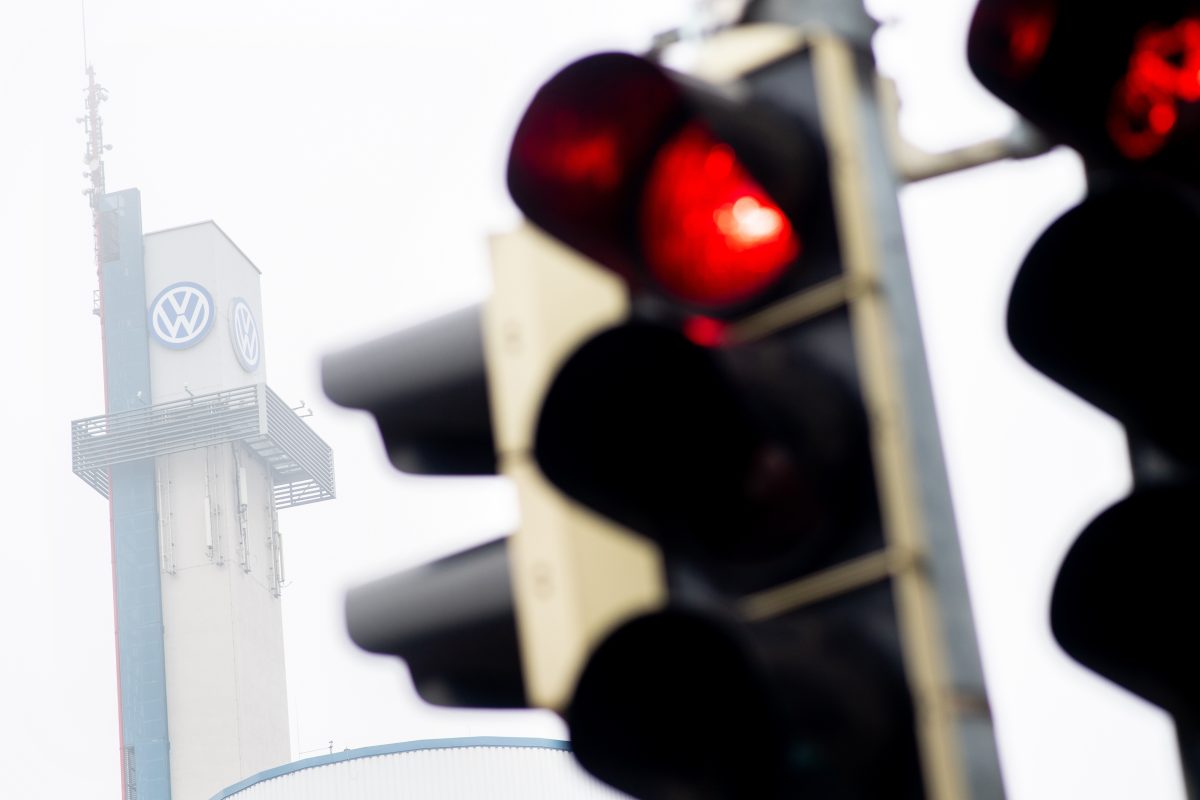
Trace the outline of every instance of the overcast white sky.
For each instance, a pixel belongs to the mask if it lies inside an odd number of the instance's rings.
[[[263,271],[264,331],[273,389],[316,410],[309,422],[335,448],[339,499],[282,513],[289,578],[284,604],[294,754],[437,736],[499,734],[562,736],[562,726],[549,714],[436,713],[418,704],[395,662],[356,652],[343,633],[341,605],[345,587],[513,529],[518,512],[502,481],[408,479],[390,470],[369,419],[331,406],[319,392],[319,355],[483,297],[488,289],[485,236],[517,220],[503,188],[503,161],[512,128],[537,83],[572,57],[600,48],[634,48],[685,18],[686,0],[511,0],[507,2],[419,3],[378,0],[207,0],[202,3],[90,0],[88,10],[89,54],[112,98],[104,107],[109,189],[141,188],[146,231],[213,218]],[[1005,295],[1025,247],[1083,191],[1078,161],[1060,152],[1027,164],[987,167],[906,190],[902,200],[1010,798],[1182,798],[1172,730],[1165,716],[1073,664],[1052,643],[1045,610],[1059,559],[1087,520],[1128,488],[1118,427],[1026,368],[1002,337]],[[0,306],[0,346],[7,364],[0,404],[10,443],[0,466],[5,562],[0,597],[0,797],[117,797],[119,777],[107,503],[70,473],[68,420],[103,411],[98,322],[90,313],[95,277],[83,167],[81,26],[78,0],[43,0],[0,9],[0,250],[6,263]],[[968,76],[962,51],[970,0],[880,0],[874,8],[898,22],[880,36],[882,61],[901,81],[907,133],[928,148],[944,147],[1001,131],[1010,119]]]

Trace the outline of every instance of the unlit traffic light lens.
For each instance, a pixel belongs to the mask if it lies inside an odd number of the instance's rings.
[[[1057,3],[1052,0],[1020,0],[1016,2],[997,2],[985,0],[979,6],[970,31],[970,52],[975,70],[994,74],[1008,80],[1020,81],[1032,77],[1045,55],[1057,16]]]

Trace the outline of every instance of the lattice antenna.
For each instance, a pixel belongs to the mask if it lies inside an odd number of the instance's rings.
[[[93,213],[94,245],[97,271],[100,267],[100,229],[99,206],[100,198],[106,193],[103,154],[111,149],[111,145],[105,145],[103,141],[103,128],[99,105],[108,98],[108,91],[96,81],[95,71],[88,60],[86,38],[86,16],[84,16],[83,45],[85,70],[89,84],[85,90],[85,116],[78,118],[78,122],[84,125],[87,138],[87,144],[83,161],[86,166],[84,177],[89,179],[89,186],[82,191],[87,196]]]

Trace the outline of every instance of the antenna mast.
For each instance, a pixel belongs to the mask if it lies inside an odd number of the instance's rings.
[[[95,80],[95,71],[89,63],[85,68],[88,79],[85,104],[86,116],[78,119],[84,124],[88,139],[83,161],[88,169],[82,174],[90,180],[90,186],[82,192],[88,196],[93,215],[96,264],[98,271],[100,267],[100,246],[99,201],[106,192],[103,153],[112,148],[103,144],[102,121],[99,111],[100,103],[107,99],[109,93]]]
[[[109,98],[107,90],[96,81],[94,69],[88,60],[86,36],[86,17],[84,4],[81,0],[81,14],[83,18],[83,50],[85,71],[88,79],[88,85],[85,91],[85,116],[76,120],[84,125],[87,136],[87,145],[83,161],[88,168],[83,174],[90,182],[89,187],[83,190],[83,194],[88,196],[93,218],[94,248],[96,267],[99,274],[101,263],[100,245],[101,241],[99,203],[106,191],[103,154],[112,148],[103,144],[102,121],[99,110],[100,104]]]

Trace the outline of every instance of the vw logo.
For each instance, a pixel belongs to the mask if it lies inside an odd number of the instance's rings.
[[[191,282],[179,282],[166,287],[156,297],[149,309],[149,323],[152,334],[160,343],[169,348],[182,349],[193,346],[203,339],[211,327],[214,315],[212,298],[208,291],[198,284]]]
[[[247,372],[254,372],[260,363],[261,343],[257,323],[249,305],[243,298],[235,298],[231,304],[230,323],[230,334],[235,354],[242,368]]]

